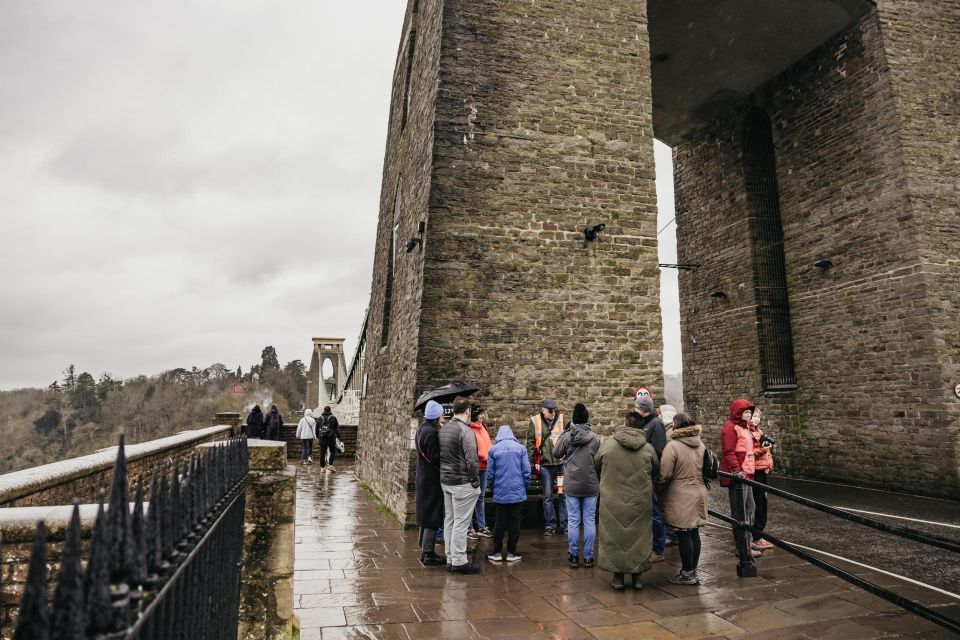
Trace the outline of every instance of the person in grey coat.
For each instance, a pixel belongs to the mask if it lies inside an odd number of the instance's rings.
[[[468,574],[479,572],[479,567],[470,564],[466,555],[467,543],[467,533],[480,487],[477,439],[469,426],[470,406],[467,398],[458,396],[453,403],[454,417],[440,429],[440,480],[444,498],[444,529],[447,545],[448,572]]]
[[[594,566],[594,550],[596,535],[596,511],[600,488],[599,476],[593,459],[600,446],[600,438],[591,430],[588,411],[583,404],[577,403],[574,408],[571,424],[567,427],[554,447],[554,455],[559,459],[565,459],[565,467],[563,488],[567,515],[568,559],[571,569],[579,566],[579,546],[580,529],[582,524],[584,540],[583,551],[584,567]]]

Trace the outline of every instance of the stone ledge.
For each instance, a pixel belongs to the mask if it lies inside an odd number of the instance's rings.
[[[0,505],[4,503],[94,474],[112,469],[116,458],[117,446],[99,450],[95,453],[11,473],[0,476]],[[231,431],[231,425],[217,425],[210,427],[185,431],[168,437],[137,444],[129,444],[125,446],[127,464],[168,449],[185,446],[191,443],[222,434],[228,437]]]

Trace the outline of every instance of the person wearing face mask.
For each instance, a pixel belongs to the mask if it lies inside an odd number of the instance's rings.
[[[755,466],[754,479],[757,483],[767,484],[767,475],[773,471],[773,459],[770,446],[764,446],[764,432],[760,429],[761,417],[760,409],[756,408],[749,423],[751,434],[753,438]],[[765,490],[753,486],[753,495],[755,504],[754,521],[754,526],[762,532],[765,528],[767,521],[767,500]],[[773,544],[763,538],[761,532],[752,532],[752,550],[763,551],[774,548]]]
[[[724,424],[721,431],[721,450],[720,471],[753,481],[755,469],[754,443],[749,426],[756,406],[744,398],[732,401],[729,413],[729,418]],[[731,511],[731,517],[738,521],[753,524],[754,506],[752,487],[720,477],[720,485],[728,488],[728,494]],[[750,549],[750,532],[734,525],[733,533],[738,555],[741,565],[753,563],[753,557],[761,553]]]

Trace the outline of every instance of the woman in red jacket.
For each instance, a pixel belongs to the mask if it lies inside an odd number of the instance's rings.
[[[723,425],[721,433],[721,450],[720,471],[753,481],[755,472],[754,441],[749,426],[755,406],[746,399],[737,399],[731,404],[729,418]],[[747,485],[741,485],[725,478],[720,478],[720,485],[728,488],[731,516],[739,522],[753,523],[754,503],[752,488]],[[741,561],[747,561],[755,555],[759,555],[760,551],[752,551],[750,547],[750,531],[733,528],[734,538]]]

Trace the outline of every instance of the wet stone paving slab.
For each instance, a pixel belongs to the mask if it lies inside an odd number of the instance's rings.
[[[483,567],[480,575],[451,575],[441,567],[424,568],[418,560],[417,530],[404,528],[368,496],[348,465],[324,474],[317,465],[298,466],[295,581],[295,605],[304,640],[359,638],[394,640],[501,638],[614,640],[645,638],[666,640],[711,638],[868,640],[876,637],[951,638],[956,636],[852,586],[780,550],[767,551],[757,562],[759,578],[738,580],[732,540],[726,530],[705,526],[699,574],[702,584],[694,586],[671,585],[666,579],[680,568],[676,546],[667,549],[666,559],[644,575],[643,590],[616,592],[610,586],[611,575],[598,569],[571,569],[567,566],[565,537],[544,537],[540,531],[524,529],[518,549],[523,559],[513,564],[487,562],[491,541],[487,538],[471,544],[471,560]],[[945,596],[936,605],[947,607],[956,602]]]

